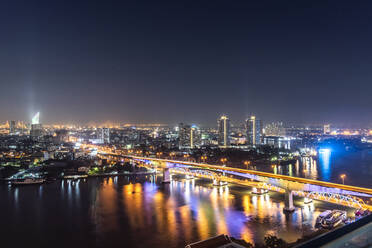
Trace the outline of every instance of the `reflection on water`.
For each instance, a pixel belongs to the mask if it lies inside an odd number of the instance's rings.
[[[316,179],[318,178],[317,161],[311,157],[304,157],[301,159],[303,171],[302,176],[308,178],[312,179]],[[322,166],[322,164],[319,165]]]
[[[275,165],[267,166],[263,165],[256,167],[260,170],[270,172],[276,174],[280,174],[298,177],[302,177],[311,179],[331,182],[336,183],[342,183],[340,177],[341,173],[346,175],[345,184],[363,187],[372,188],[372,180],[369,179],[372,177],[372,150],[354,151],[350,152],[340,151],[335,151],[325,149],[318,153],[318,158],[308,157],[300,157],[295,163],[286,165]]]
[[[296,211],[292,214],[287,215],[283,213],[283,195],[271,192],[270,194],[261,196],[251,194],[248,187],[233,186],[213,187],[210,182],[198,179],[188,180],[180,178],[167,185],[160,184],[161,178],[154,176],[136,177],[90,178],[86,180],[65,180],[39,186],[17,187],[0,184],[0,211],[2,242],[3,247],[14,247],[14,233],[22,233],[22,239],[17,240],[19,246],[29,245],[29,240],[33,240],[33,246],[45,247],[58,239],[61,247],[118,247],[118,243],[125,247],[183,247],[188,243],[193,242],[223,233],[252,242],[261,242],[266,234],[275,234],[290,242],[313,230],[315,218],[323,209],[333,209],[335,206],[316,201],[308,205],[303,205],[303,199],[295,198]],[[341,183],[339,177],[342,172],[346,174],[345,183],[348,184],[372,188],[372,151],[365,151],[349,153],[339,153],[333,152],[320,154],[318,159],[303,158],[291,165],[271,165],[266,169],[271,172]]]
[[[301,237],[302,233],[311,231],[314,223],[314,214],[318,215],[319,211],[307,206],[303,209],[299,208],[290,216],[284,215],[283,210],[284,205],[280,195],[274,195],[274,199],[269,195],[263,195],[259,196],[250,194],[249,189],[236,186],[213,187],[208,182],[180,179],[168,185],[161,185],[149,181],[141,182],[130,182],[121,186],[119,180],[118,187],[114,186],[110,180],[103,183],[100,187],[97,200],[99,207],[95,217],[104,216],[100,221],[95,220],[98,233],[109,233],[121,228],[120,225],[124,225],[127,233],[135,236],[138,243],[138,247],[149,246],[154,242],[159,242],[164,247],[181,247],[188,243],[208,238],[214,235],[225,233],[250,242],[260,242],[267,233],[279,235],[289,241],[294,241]],[[127,220],[126,224],[118,223],[118,205]]]
[[[233,186],[213,187],[210,182],[198,179],[188,180],[180,178],[167,185],[160,184],[161,178],[154,176],[136,177],[90,178],[86,180],[65,180],[39,186],[17,187],[0,184],[0,211],[2,242],[3,247],[14,247],[14,233],[22,233],[22,239],[16,240],[19,246],[28,246],[31,239],[34,246],[45,247],[58,239],[61,247],[119,247],[146,247],[183,247],[188,243],[193,242],[223,233],[252,242],[261,242],[266,234],[275,234],[286,240],[291,242],[312,231],[316,216],[325,209],[332,209],[336,206],[315,201],[307,205],[303,205],[303,199],[295,198],[296,211],[292,214],[283,214],[283,195],[272,192],[266,195],[252,195],[248,187]],[[339,174],[346,173],[345,183],[358,186],[371,187],[372,167],[372,151],[349,153],[321,153],[318,159],[304,158],[291,165],[271,165],[266,169],[271,172],[341,183]]]
[[[323,180],[326,181],[330,181],[331,172],[331,168],[330,164],[331,160],[331,151],[329,150],[325,150],[320,153],[319,154],[319,158],[321,171]]]
[[[118,219],[115,217],[118,213],[118,204],[117,206],[118,198],[118,193],[113,183],[113,178],[109,178],[104,181],[100,188],[98,192],[97,199],[97,214],[92,221],[96,221],[97,225],[102,226],[105,232],[110,232],[118,229],[118,224],[119,226]]]
[[[0,203],[0,216],[3,224],[0,231],[4,234],[4,244],[11,244],[11,232],[25,232],[25,241],[34,237],[42,237],[34,244],[42,246],[41,242],[53,242],[55,235],[63,235],[62,245],[73,247],[116,247],[119,243],[126,247],[183,247],[188,243],[193,242],[223,233],[252,242],[261,242],[266,234],[275,234],[290,242],[297,240],[304,234],[312,231],[316,217],[325,206],[318,202],[304,206],[301,198],[295,201],[298,207],[294,213],[288,215],[283,213],[283,195],[275,193],[263,195],[252,195],[249,188],[231,185],[220,187],[213,187],[211,182],[198,179],[188,180],[180,178],[167,185],[160,184],[161,177],[149,176],[136,178],[124,177],[104,178],[92,178],[80,182],[70,180],[43,185],[17,188],[0,185],[0,196],[9,199]]]

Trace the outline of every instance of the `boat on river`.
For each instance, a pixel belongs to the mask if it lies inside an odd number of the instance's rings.
[[[35,178],[27,178],[23,180],[19,180],[13,181],[10,183],[13,185],[32,185],[43,184],[45,181],[45,179]]]
[[[80,175],[66,175],[62,178],[67,179],[73,179],[71,180],[83,179],[88,178],[88,175],[82,174]]]
[[[320,225],[322,228],[331,229],[341,224],[347,219],[347,215],[346,211],[336,210],[334,210],[329,213],[322,215],[320,219]]]
[[[332,211],[331,210],[327,210],[325,211],[320,214],[319,215],[316,220],[315,227],[317,228],[321,227],[321,223],[325,217],[332,213]]]
[[[359,209],[354,212],[355,216],[357,219],[368,215],[371,214],[371,210],[370,212],[368,209]]]

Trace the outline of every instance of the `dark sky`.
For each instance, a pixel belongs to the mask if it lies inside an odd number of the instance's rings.
[[[233,121],[243,120],[252,112],[264,120],[279,120],[302,123],[321,123],[325,122],[368,125],[372,122],[371,110],[372,106],[372,1],[201,1],[145,1],[33,1],[1,0],[0,5],[0,120],[28,120],[33,112],[41,110],[41,121],[46,123],[106,121],[175,123],[180,121],[214,124],[221,113],[227,113]]]

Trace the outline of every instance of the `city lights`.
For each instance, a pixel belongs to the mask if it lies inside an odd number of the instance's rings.
[[[0,11],[1,22],[0,69],[0,193],[1,247],[91,247],[208,248],[239,247],[372,247],[372,117],[371,113],[372,1],[205,1],[201,2],[179,1],[78,1],[2,1]]]

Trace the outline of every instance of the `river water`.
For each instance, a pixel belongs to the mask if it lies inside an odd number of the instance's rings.
[[[278,166],[263,168],[255,168],[257,169],[261,169],[269,172],[318,180],[342,184],[343,183],[350,185],[369,188],[372,188],[372,150],[368,150],[347,152],[339,151],[325,150],[318,154],[318,159],[307,157],[301,158],[298,162],[291,165]],[[345,175],[344,182],[340,177],[343,173]]]
[[[233,185],[217,188],[212,186],[211,182],[199,179],[187,180],[181,177],[177,178],[170,184],[162,185],[160,176],[121,176],[108,178],[91,178],[76,181],[66,180],[58,180],[52,183],[39,186],[12,187],[4,184],[0,184],[0,230],[2,247],[20,247],[24,246],[41,247],[183,247],[189,243],[208,238],[215,235],[224,233],[251,242],[262,242],[265,235],[274,234],[290,242],[294,242],[303,235],[314,231],[314,223],[318,214],[326,209],[338,208],[346,210],[351,214],[353,210],[317,201],[307,205],[303,205],[303,199],[295,198],[296,211],[291,214],[283,214],[284,196],[274,192],[261,196],[251,194],[249,188]],[[348,174],[345,183],[361,186],[371,187],[371,154],[365,151],[338,157],[334,154],[328,154],[326,158],[322,157],[317,161],[300,161],[296,166],[276,168],[276,173],[299,175],[311,178],[332,181],[340,183],[339,173]]]
[[[252,195],[248,188],[233,185],[219,188],[213,187],[209,182],[201,180],[187,180],[180,178],[175,180],[169,185],[162,185],[160,177],[151,176],[133,177],[91,178],[74,182],[65,180],[39,186],[12,187],[1,184],[0,191],[1,198],[0,211],[2,244],[6,247],[18,247],[30,244],[34,247],[46,247],[51,244],[63,247],[183,247],[188,243],[223,233],[252,242],[261,242],[265,234],[275,234],[290,242],[297,240],[302,234],[312,232],[316,215],[329,206],[319,202],[304,206],[299,198],[295,203],[298,207],[293,214],[284,214],[282,210],[284,206],[282,195],[273,193],[263,196]]]

